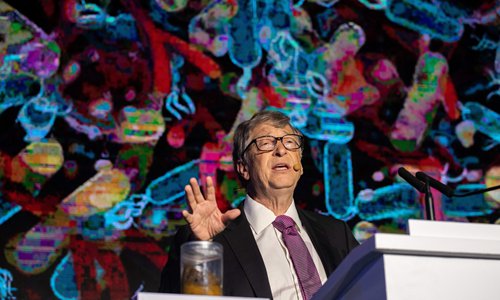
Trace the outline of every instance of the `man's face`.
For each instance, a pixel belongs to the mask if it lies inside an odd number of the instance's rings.
[[[300,164],[301,158],[301,150],[287,150],[284,146],[281,141],[277,141],[276,148],[270,151],[260,151],[254,143],[249,148],[246,153],[247,157],[246,165],[240,164],[238,166],[240,173],[245,179],[250,181],[249,186],[258,194],[263,194],[284,189],[294,189],[303,171]],[[295,133],[289,125],[283,128],[277,128],[268,123],[263,123],[252,130],[247,144],[256,138],[263,136],[268,136],[281,137],[287,134],[293,134]],[[293,167],[296,163],[300,165],[300,169],[296,171]]]

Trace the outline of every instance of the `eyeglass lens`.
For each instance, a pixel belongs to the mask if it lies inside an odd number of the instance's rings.
[[[302,138],[298,135],[291,134],[280,137],[266,136],[256,138],[255,141],[256,145],[259,150],[264,151],[274,150],[277,144],[277,141],[280,140],[286,149],[291,150],[299,149],[302,144]]]

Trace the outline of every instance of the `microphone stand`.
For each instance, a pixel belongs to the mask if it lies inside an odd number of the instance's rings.
[[[458,197],[466,197],[471,195],[480,194],[490,191],[500,189],[500,185],[496,185],[498,186],[493,186],[488,188],[479,190],[466,193],[462,194],[454,194],[451,196]]]
[[[431,220],[435,220],[435,211],[434,200],[430,188],[432,187],[448,197],[464,197],[476,194],[479,194],[494,190],[500,189],[500,185],[494,186],[488,188],[470,192],[461,194],[455,194],[454,190],[446,185],[435,179],[423,172],[417,172],[414,177],[408,170],[401,166],[398,170],[398,174],[406,181],[411,185],[417,190],[425,195],[425,215],[426,219]]]
[[[424,195],[425,197],[424,210],[425,208],[424,217],[429,220],[435,220],[435,214],[434,201],[430,189],[431,184],[430,180],[428,176],[424,176],[423,178],[418,178],[416,177],[403,167],[398,168],[398,174],[418,191]]]
[[[417,172],[415,177],[424,183],[424,189],[426,200],[426,212],[427,216],[430,220],[434,220],[435,217],[434,212],[434,208],[433,204],[432,195],[430,191],[430,187],[432,187],[448,197],[466,197],[471,195],[480,194],[490,191],[495,190],[500,188],[500,185],[494,186],[488,188],[460,194],[456,194],[453,189],[435,179],[423,172]],[[401,170],[406,174],[405,170]],[[411,177],[408,174],[407,177]]]
[[[433,221],[436,219],[435,215],[434,200],[431,191],[430,186],[429,179],[427,176],[424,181],[425,191],[424,193],[425,197],[425,216],[427,220],[429,220]]]

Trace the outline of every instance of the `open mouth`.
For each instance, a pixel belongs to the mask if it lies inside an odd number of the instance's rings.
[[[273,165],[272,169],[278,171],[285,171],[291,168],[290,167],[288,164],[284,163],[279,163],[274,165]]]

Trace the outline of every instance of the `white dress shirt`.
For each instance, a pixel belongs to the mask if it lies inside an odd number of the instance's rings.
[[[288,251],[282,239],[281,234],[272,224],[276,217],[273,212],[247,195],[244,205],[244,210],[265,265],[272,294],[274,300],[288,300],[295,299],[302,300],[302,296],[300,290],[297,277]],[[285,214],[293,219],[297,225],[297,229],[301,237],[304,241],[309,252],[318,271],[322,284],[326,283],[327,277],[323,265],[312,243],[299,218],[297,210],[293,202],[292,203]]]

